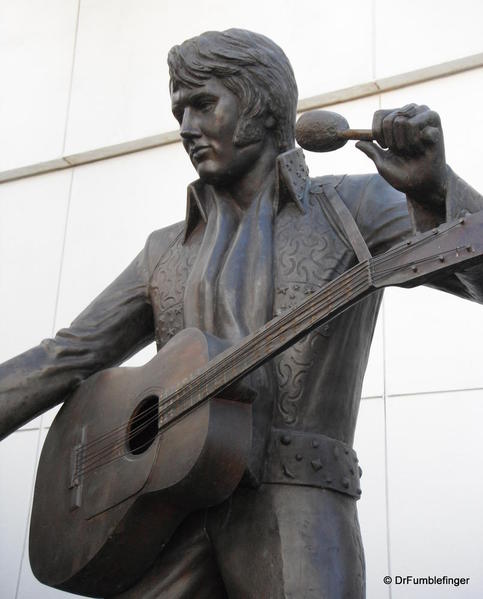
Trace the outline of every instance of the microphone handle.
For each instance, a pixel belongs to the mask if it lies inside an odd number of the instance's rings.
[[[349,140],[373,141],[374,137],[372,131],[368,129],[345,129],[345,130],[338,132],[338,137]]]

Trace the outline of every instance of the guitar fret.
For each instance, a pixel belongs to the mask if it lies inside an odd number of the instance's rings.
[[[371,287],[370,265],[367,261],[357,265],[281,317],[271,320],[258,331],[241,342],[239,346],[227,350],[215,358],[207,370],[197,373],[175,393],[168,394],[166,403],[169,411],[165,409],[163,418],[158,421],[166,425],[180,417],[197,405],[269,359],[273,355],[296,337],[308,329],[314,327],[324,318],[358,298]]]

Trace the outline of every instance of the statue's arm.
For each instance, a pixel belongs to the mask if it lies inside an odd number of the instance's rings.
[[[147,246],[113,283],[106,289],[74,320],[70,327],[60,330],[54,338],[44,340],[37,346],[0,365],[0,440],[33,418],[65,400],[85,378],[100,370],[120,363],[153,339],[153,318],[147,290],[149,273],[146,264]]]
[[[446,163],[443,131],[439,114],[423,105],[409,104],[401,108],[375,111],[372,130],[376,142],[359,141],[356,146],[372,160],[382,178],[377,196],[366,195],[357,211],[362,219],[361,228],[365,228],[376,253],[401,239],[416,232],[425,231],[458,217],[464,212],[475,212],[483,209],[483,198],[468,185],[456,176]],[[483,301],[483,267],[474,267],[437,281],[433,285],[470,299]],[[406,202],[398,197],[396,189],[405,195]]]
[[[412,230],[416,232],[431,229],[429,225],[433,218],[436,225],[458,219],[468,213],[473,213],[483,210],[483,197],[465,181],[455,174],[453,170],[447,166],[447,184],[443,218],[437,214],[431,216],[420,203],[407,198],[408,209],[411,220]],[[483,265],[460,270],[449,276],[434,281],[430,286],[447,291],[471,300],[483,303]]]
[[[460,217],[467,213],[473,213],[483,210],[483,197],[447,167],[447,184],[443,209],[424,206],[396,190],[379,175],[347,176],[338,187],[339,192],[352,213],[373,255],[381,254],[397,243],[412,236],[416,233]],[[474,301],[483,302],[483,266],[476,266],[443,277],[434,282],[432,286]]]

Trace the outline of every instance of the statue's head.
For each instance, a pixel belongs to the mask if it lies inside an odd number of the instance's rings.
[[[171,93],[180,87],[196,88],[204,85],[208,79],[216,78],[237,97],[240,103],[240,117],[234,135],[233,144],[243,146],[259,141],[267,132],[267,118],[273,122],[271,131],[280,152],[293,148],[297,98],[297,88],[292,68],[286,56],[280,47],[263,35],[240,29],[230,29],[223,32],[206,32],[171,49],[168,56]]]

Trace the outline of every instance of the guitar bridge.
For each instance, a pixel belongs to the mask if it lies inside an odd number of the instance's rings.
[[[73,447],[71,454],[71,478],[69,488],[71,491],[71,505],[70,507],[71,511],[81,507],[83,481],[82,470],[86,433],[86,428],[84,425],[81,430],[81,438],[79,443]]]

